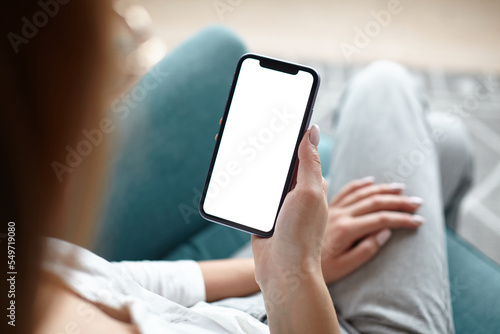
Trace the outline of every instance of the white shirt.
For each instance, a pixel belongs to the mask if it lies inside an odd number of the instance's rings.
[[[43,265],[43,269],[58,276],[77,293],[90,302],[99,303],[130,314],[131,320],[143,334],[164,333],[208,334],[217,333],[250,333],[254,334],[269,333],[269,327],[249,315],[239,310],[208,304],[204,301],[206,297],[203,275],[199,266],[195,261],[178,261],[172,262],[162,261],[110,262],[87,250],[62,240],[47,238],[47,252]]]

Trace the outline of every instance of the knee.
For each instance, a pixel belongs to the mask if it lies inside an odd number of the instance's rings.
[[[358,74],[353,83],[355,85],[359,87],[357,88],[366,87],[372,89],[389,91],[392,92],[401,90],[403,88],[408,87],[415,88],[415,81],[411,73],[404,67],[400,64],[392,61],[377,61],[372,63],[365,68]]]
[[[427,115],[427,119],[431,127],[432,132],[432,136],[439,152],[440,160],[451,161],[451,165],[457,167],[460,165],[466,166],[469,174],[472,174],[473,154],[472,143],[464,123],[461,118],[449,112],[432,112]],[[471,179],[473,175],[466,175]]]
[[[220,44],[227,53],[227,49],[232,50],[238,54],[238,57],[242,55],[247,52],[247,48],[241,39],[236,33],[236,32],[230,29],[225,26],[219,25],[214,25],[206,28],[202,30],[199,34],[200,39]]]

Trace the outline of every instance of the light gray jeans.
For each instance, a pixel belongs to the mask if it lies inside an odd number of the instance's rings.
[[[454,333],[450,300],[445,237],[445,221],[451,225],[455,225],[460,200],[470,186],[472,171],[472,159],[469,140],[462,124],[455,114],[447,113],[428,113],[426,100],[422,90],[409,72],[400,65],[389,62],[376,62],[365,68],[350,81],[340,101],[335,117],[335,145],[329,174],[329,199],[338,192],[340,188],[352,180],[366,176],[374,176],[377,182],[404,182],[406,186],[405,194],[424,198],[424,204],[417,213],[426,218],[426,223],[416,231],[394,230],[390,240],[373,259],[353,273],[342,279],[329,287],[344,333]],[[265,322],[265,311],[260,294],[251,297],[231,299],[219,302],[221,306],[240,308]],[[248,246],[235,256],[250,255]]]

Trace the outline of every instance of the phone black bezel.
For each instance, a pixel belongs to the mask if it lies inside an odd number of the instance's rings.
[[[237,65],[229,94],[219,130],[214,150],[199,204],[199,211],[202,217],[210,221],[263,237],[271,237],[274,232],[276,221],[284,200],[289,191],[296,172],[298,148],[304,133],[307,129],[313,112],[313,108],[319,87],[320,83],[320,78],[317,72],[312,68],[302,65],[260,55],[251,53],[247,53],[240,58]],[[313,82],[304,114],[301,126],[296,141],[295,147],[284,188],[282,194],[272,229],[269,231],[263,231],[215,216],[209,214],[204,211],[203,206],[217,156],[225,125],[231,105],[236,85],[240,72],[243,61],[249,58],[257,59],[263,67],[291,74],[295,74],[299,71],[304,71],[310,73],[313,77]]]

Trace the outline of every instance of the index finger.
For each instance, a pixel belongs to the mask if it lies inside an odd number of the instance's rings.
[[[345,197],[359,189],[365,187],[374,183],[375,179],[373,176],[368,176],[361,179],[354,180],[345,185],[339,192],[331,201],[329,205],[331,206],[339,204]]]
[[[338,206],[345,207],[360,201],[371,196],[378,194],[401,194],[404,189],[405,189],[405,185],[401,183],[393,183],[389,184],[380,184],[367,186],[352,192],[339,201]]]

